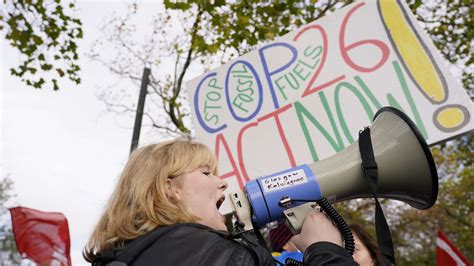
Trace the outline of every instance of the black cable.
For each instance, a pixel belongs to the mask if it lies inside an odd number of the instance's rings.
[[[332,206],[327,199],[323,197],[319,200],[315,200],[321,208],[326,214],[326,215],[330,217],[336,226],[339,230],[344,240],[344,246],[347,251],[352,255],[354,253],[355,247],[354,239],[350,228],[345,221],[337,212]],[[294,199],[287,198],[289,203],[300,202],[314,202],[314,200]]]
[[[275,263],[279,265],[285,266],[288,264],[284,263],[286,264],[282,263],[276,259],[275,258],[273,259]]]
[[[354,253],[355,247],[354,239],[350,228],[342,217],[337,212],[328,201],[328,200],[324,197],[317,201],[316,201],[320,206],[323,211],[332,219],[336,226],[339,230],[344,240],[344,246],[347,251],[352,255]]]
[[[288,266],[302,266],[304,265],[303,262],[300,261],[292,258],[287,258],[285,261],[285,265]]]

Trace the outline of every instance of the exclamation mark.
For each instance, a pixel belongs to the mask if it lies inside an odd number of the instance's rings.
[[[408,15],[398,0],[378,0],[378,8],[387,33],[392,44],[400,58],[405,69],[411,79],[424,96],[433,103],[440,105],[448,100],[448,91],[445,79],[435,62],[429,50],[423,42],[411,23],[408,19]],[[465,106],[454,104],[446,104],[437,108],[433,115],[433,121],[435,126],[442,131],[447,132],[452,132],[458,130],[468,123],[470,119],[470,114]]]

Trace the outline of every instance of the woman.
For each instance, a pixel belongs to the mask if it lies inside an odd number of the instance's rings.
[[[354,237],[355,245],[355,250],[353,256],[355,262],[362,266],[384,266],[383,261],[376,242],[364,229],[363,227],[358,225],[352,224],[350,227]]]
[[[226,231],[225,219],[218,211],[225,198],[226,182],[217,177],[216,159],[208,148],[201,144],[186,140],[174,140],[144,147],[134,152],[126,165],[104,212],[93,232],[87,245],[84,250],[84,258],[95,265],[105,265],[113,261],[119,265],[274,265],[271,255],[264,247],[260,246],[253,235],[245,234],[231,234]],[[354,264],[350,255],[340,246],[342,241],[340,233],[324,215],[313,211],[306,218],[302,228],[302,233],[296,238],[295,243],[301,251],[305,251],[305,264],[320,265],[326,263]]]

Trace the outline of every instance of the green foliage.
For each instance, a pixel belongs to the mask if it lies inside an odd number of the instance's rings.
[[[4,215],[5,214],[7,210],[5,206],[5,204],[8,200],[12,198],[13,196],[11,192],[13,188],[13,181],[7,176],[0,181],[0,215]]]
[[[300,0],[278,1],[238,1],[234,2],[218,1],[213,2],[196,0],[183,3],[175,3],[175,1],[165,0],[165,8],[176,10],[186,11],[194,8],[202,11],[202,21],[198,27],[204,30],[197,32],[197,37],[193,45],[197,52],[201,54],[213,54],[217,52],[216,46],[223,50],[231,48],[235,49],[239,55],[249,51],[256,45],[264,41],[269,41],[277,37],[285,34],[299,26],[310,22],[330,12],[339,7],[352,2],[351,0],[343,1],[308,1]]]
[[[18,253],[13,235],[11,223],[9,219],[1,219],[0,224],[0,259],[2,263],[0,265],[19,265],[22,259],[19,253]],[[7,176],[0,180],[0,218],[10,214],[7,213],[6,202],[15,196],[12,194],[13,186],[13,181]]]
[[[19,66],[10,69],[11,74],[19,77],[28,85],[38,89],[44,88],[44,84],[51,84],[54,90],[58,90],[57,77],[61,78],[65,76],[76,84],[80,84],[80,79],[78,75],[80,68],[76,62],[78,58],[77,45],[77,41],[83,37],[82,25],[80,20],[66,14],[66,9],[74,9],[74,3],[69,4],[67,7],[59,1],[55,1],[51,0],[47,1],[5,0],[2,7],[0,15],[0,30],[4,31],[6,40],[8,40],[10,45],[18,50],[21,54],[21,62]]]
[[[285,34],[303,24],[308,23],[352,1],[307,1],[301,0],[279,1],[242,1],[228,2],[221,0],[210,1],[200,0],[192,0],[184,2],[165,0],[164,5],[168,12],[180,13],[188,19],[192,17],[193,23],[184,29],[188,38],[187,43],[178,43],[170,45],[177,55],[175,73],[170,75],[176,78],[172,80],[166,78],[151,86],[158,87],[161,91],[157,93],[161,98],[166,113],[173,128],[182,133],[189,134],[189,128],[184,122],[189,115],[188,110],[180,110],[179,105],[183,98],[180,94],[182,90],[182,82],[190,64],[198,58],[206,67],[211,65],[210,61],[220,57],[222,63],[250,51],[257,45],[263,42],[270,41],[276,37]],[[161,129],[170,127],[153,123],[155,127]],[[163,82],[170,81],[171,85]],[[164,28],[168,20],[165,20]]]
[[[435,45],[447,60],[452,64],[463,67],[462,80],[464,86],[471,94],[474,93],[474,56],[473,49],[474,27],[474,11],[472,1],[467,0],[433,0],[429,1],[413,0],[406,0],[419,21],[423,22],[424,29],[428,32]]]
[[[10,224],[4,224],[0,226],[0,258],[3,264],[0,265],[21,265],[22,258],[18,251],[16,247],[15,238],[14,240],[12,228]]]

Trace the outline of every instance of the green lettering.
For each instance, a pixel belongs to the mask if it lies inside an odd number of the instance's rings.
[[[313,56],[310,58],[314,59],[320,55],[322,51],[322,46],[320,45],[316,47],[314,47],[310,52],[309,49],[313,47],[312,46],[308,46],[304,51],[304,56],[307,57]]]
[[[245,78],[250,79],[248,78],[253,78],[253,76],[249,75],[244,75],[240,74],[242,75],[233,75],[234,78]]]
[[[298,90],[299,88],[299,84],[298,80],[294,77],[293,73],[289,72],[289,73],[284,75],[285,78],[287,82],[294,90]],[[288,77],[289,76],[291,76],[291,80],[292,79],[294,83],[292,83]]]
[[[348,127],[342,112],[341,104],[339,98],[341,88],[346,88],[350,90],[358,99],[364,108],[367,114],[370,122],[373,118],[374,114],[368,103],[363,96],[357,89],[356,87],[349,83],[345,82],[340,82],[336,87],[335,92],[335,104],[336,110],[341,127],[346,137],[351,145],[354,141]]]
[[[252,102],[253,100],[254,99],[250,96],[246,94],[240,93],[236,96],[240,99],[245,102]]]
[[[402,88],[404,94],[412,112],[414,117],[414,121],[416,125],[426,140],[428,138],[428,134],[418,111],[415,103],[410,92],[404,76],[401,69],[399,64],[397,61],[393,61],[393,65],[397,74],[398,79]],[[389,94],[388,96],[388,100],[390,105],[403,111],[401,107],[391,95]]]
[[[206,98],[212,101],[218,101],[221,97],[221,96],[218,92],[212,91],[211,91],[206,94]]]
[[[344,147],[344,145],[341,138],[334,119],[326,98],[322,90],[319,94],[323,106],[331,124],[336,140],[333,139],[333,138],[308,110],[298,101],[294,102],[295,110],[309,148],[314,162],[319,160],[312,139],[310,135],[304,118],[306,117],[323,135],[333,148],[337,152],[341,151]]]
[[[252,80],[248,80],[244,82],[241,83],[239,78],[238,81],[239,85],[237,87],[237,91],[239,92],[243,92],[250,91],[250,95],[252,95],[254,94],[254,90],[252,88],[253,83]],[[241,88],[241,85],[248,85],[247,88]]]
[[[241,64],[243,68],[241,69],[243,70],[238,71],[240,70],[236,70],[236,68],[233,68],[232,72],[231,72],[232,74],[239,73],[246,73],[248,72],[246,66],[243,64]]]
[[[216,106],[212,106],[208,105],[208,101],[206,99],[204,102],[204,111],[205,117],[204,115],[205,120],[209,122],[209,121],[214,120],[214,124],[217,124],[219,122],[219,118],[217,114],[212,115],[209,117],[208,109],[219,109],[222,107],[218,105]]]
[[[208,85],[209,87],[217,89],[222,89],[222,87],[217,86],[217,79],[215,78],[213,78],[209,80]]]
[[[209,122],[211,120],[215,120],[214,122],[215,126],[217,124],[219,120],[217,115],[213,115],[210,117],[207,116],[210,114],[206,113],[205,114],[205,120]]]
[[[311,65],[307,63],[300,59],[299,58],[298,62],[307,67],[311,69],[313,69],[319,64],[320,60],[320,58],[319,58],[313,63],[315,64]]]
[[[239,97],[235,97],[232,103],[232,105],[247,113],[248,113],[248,110],[246,109],[242,106],[242,102],[239,103],[241,104],[237,103],[237,99],[241,99]]]
[[[300,74],[304,71],[304,68],[302,68],[299,70],[296,68],[301,65],[298,62],[292,70],[294,74],[295,73],[300,79],[304,81],[309,77],[310,73],[309,70],[307,73],[306,71],[306,75],[302,76],[304,75]]]
[[[285,88],[286,87],[278,82],[282,79],[283,79],[284,76],[282,76],[280,77],[274,81],[277,87],[281,93],[285,100],[287,100],[286,94],[283,91]]]
[[[367,95],[369,99],[376,108],[377,110],[382,108],[381,104],[380,103],[375,97],[363,80],[358,76],[355,76],[354,78],[358,84],[366,94]]]
[[[396,61],[392,61],[395,70],[403,92],[406,99],[413,114],[414,118],[414,122],[420,131],[422,135],[426,138],[428,138],[428,134],[418,111],[415,103],[409,89],[402,71],[398,62]],[[363,80],[359,76],[355,76],[354,78],[358,84],[363,90],[370,100],[374,106],[378,109],[382,108],[381,104],[375,97]],[[405,112],[399,103],[390,92],[387,95],[388,102],[390,106],[398,109]]]

